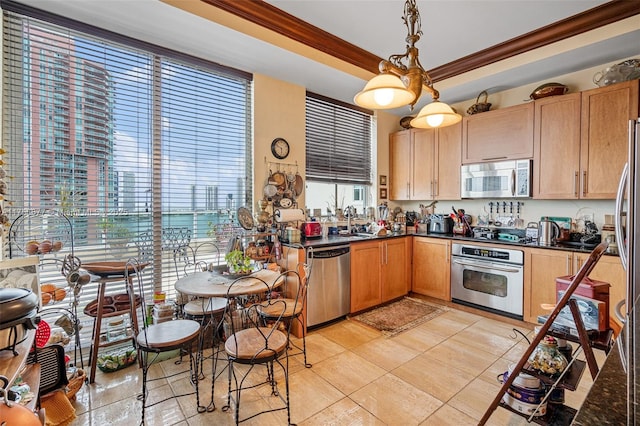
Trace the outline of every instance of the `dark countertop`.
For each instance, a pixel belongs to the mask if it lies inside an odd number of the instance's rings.
[[[305,239],[300,244],[305,247],[324,247],[328,246],[341,245],[378,239],[395,238],[409,236],[448,239],[454,241],[462,241],[472,243],[481,243],[513,246],[537,248],[568,251],[583,253],[589,253],[593,250],[593,246],[586,246],[582,245],[558,243],[552,246],[543,246],[536,243],[530,243],[514,242],[496,239],[490,240],[484,240],[450,234],[439,234],[407,233],[390,233],[385,236],[380,236],[364,237],[356,235],[330,235],[326,237]],[[617,254],[604,253],[610,255],[617,256]],[[282,243],[285,245],[292,246],[284,242]]]
[[[599,373],[589,391],[581,407],[573,420],[572,425],[587,426],[616,425],[623,425],[627,424],[627,404],[626,397],[627,393],[626,384],[627,376],[623,369],[619,354],[618,347],[616,342],[610,351]]]

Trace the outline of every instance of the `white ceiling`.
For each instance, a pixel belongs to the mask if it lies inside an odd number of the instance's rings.
[[[301,85],[314,92],[351,103],[354,95],[366,84],[364,80],[173,7],[158,0],[22,0],[20,2],[113,31],[249,72],[257,73]],[[417,44],[422,65],[428,70],[602,4],[603,0],[418,0],[424,35]],[[267,0],[272,5],[383,58],[405,52],[406,27],[402,21],[404,0]],[[482,90],[499,91],[640,54],[640,28],[618,34],[606,35],[569,52],[557,53],[552,50],[544,56],[507,70],[474,73],[473,78],[456,78],[454,83],[438,82],[434,85],[441,93],[441,100],[451,103],[472,99]],[[406,107],[391,112],[405,116],[410,110]],[[430,101],[429,96],[423,96],[417,108]]]

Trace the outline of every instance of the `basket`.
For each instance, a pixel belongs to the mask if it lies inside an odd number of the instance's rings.
[[[479,113],[485,112],[490,110],[491,104],[487,102],[488,98],[488,94],[486,90],[484,90],[477,96],[476,103],[470,106],[467,111],[467,114],[472,115]],[[480,103],[480,97],[484,95],[484,101]]]
[[[76,395],[79,390],[85,382],[87,378],[86,373],[81,369],[77,369],[77,376],[70,379],[66,389],[65,393],[67,397],[70,401],[74,401],[76,399]]]

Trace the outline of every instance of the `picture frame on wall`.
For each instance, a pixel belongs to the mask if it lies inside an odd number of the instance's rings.
[[[385,175],[380,175],[379,180],[379,185],[382,186],[386,186],[387,184],[387,176]]]
[[[380,188],[379,198],[382,199],[387,199],[387,189],[385,188]]]

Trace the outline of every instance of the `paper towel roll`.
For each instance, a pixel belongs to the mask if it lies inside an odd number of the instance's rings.
[[[301,209],[289,209],[285,210],[281,209],[276,209],[274,212],[274,218],[276,222],[284,222],[301,221],[305,221],[305,212]]]

